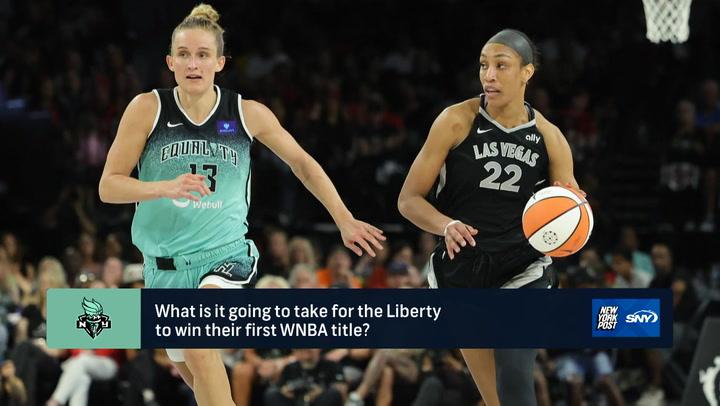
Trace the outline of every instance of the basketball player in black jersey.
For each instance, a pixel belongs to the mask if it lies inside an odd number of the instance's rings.
[[[398,206],[401,214],[423,230],[445,237],[430,257],[432,267],[427,279],[431,287],[508,288],[553,288],[555,277],[550,267],[551,260],[531,247],[523,235],[521,218],[524,206],[536,188],[552,184],[578,188],[573,173],[573,163],[570,148],[560,130],[524,101],[526,87],[534,72],[537,58],[535,46],[522,32],[506,29],[493,36],[483,47],[480,57],[480,78],[484,91],[481,95],[446,108],[433,123],[426,141],[412,165],[399,197]],[[462,353],[486,404],[520,406],[536,404],[532,375],[536,349],[515,350],[463,349]],[[432,205],[425,196],[432,192],[437,202]],[[430,191],[437,179],[437,188]]]

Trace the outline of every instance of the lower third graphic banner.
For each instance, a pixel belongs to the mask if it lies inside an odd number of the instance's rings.
[[[573,348],[670,347],[672,343],[672,294],[668,289],[582,289],[560,290],[522,289],[483,290],[463,289],[255,289],[239,290],[201,289],[50,289],[48,296],[48,345],[53,348],[410,348]]]

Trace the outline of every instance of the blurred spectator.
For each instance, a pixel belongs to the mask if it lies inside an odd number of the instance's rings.
[[[646,272],[641,272],[634,268],[632,261],[633,257],[632,253],[628,248],[620,247],[613,252],[612,257],[612,268],[616,275],[615,282],[613,286],[615,288],[645,288],[649,285],[651,278]]]
[[[96,250],[96,242],[94,237],[86,233],[82,233],[79,238],[78,243],[78,249],[82,258],[81,273],[92,274],[94,279],[100,279],[101,277],[102,266],[98,261],[98,256]]]
[[[289,350],[283,349],[244,349],[242,352],[242,358],[236,362],[231,367],[231,386],[233,398],[237,406],[245,406],[256,403],[251,401],[254,399],[261,399],[263,396],[254,396],[257,394],[262,395],[269,385],[273,385],[277,383],[281,373],[286,365],[296,360]]]
[[[41,404],[49,398],[60,374],[59,358],[63,355],[63,351],[47,348],[46,340],[47,290],[51,288],[65,288],[67,284],[62,266],[56,258],[43,258],[39,264],[38,285],[37,295],[32,302],[23,309],[21,318],[16,328],[15,339],[16,347],[11,351],[10,358],[15,363],[17,375],[25,384],[28,396],[28,404]]]
[[[465,366],[464,360],[458,350],[443,350],[433,349],[424,351],[421,357],[421,383],[417,395],[413,401],[412,406],[448,405],[468,406],[477,405],[481,395],[477,391],[475,384]]]
[[[657,243],[652,246],[651,252],[653,264],[656,270],[656,275],[649,285],[650,288],[670,288],[673,292],[673,322],[688,322],[695,313],[700,303],[697,293],[690,277],[684,272],[677,270],[674,264],[672,252],[667,244]]]
[[[388,264],[386,272],[386,280],[385,284],[387,288],[409,288],[416,287],[412,282],[412,278],[410,268],[414,268],[414,265],[409,265],[403,262],[393,261]]]
[[[314,250],[311,242],[307,238],[295,236],[288,242],[289,260],[289,267],[292,268],[298,264],[304,264],[314,269],[317,267],[317,263]]]
[[[661,206],[663,217],[676,230],[694,230],[702,219],[703,212],[701,188],[705,163],[705,148],[702,135],[698,133],[695,124],[695,106],[687,100],[681,100],[676,107],[676,129],[664,150],[665,156],[660,170]]]
[[[582,350],[569,352],[559,356],[555,361],[557,378],[567,386],[568,396],[568,404],[574,406],[580,406],[584,404],[584,392],[583,388],[586,381],[590,381],[604,392],[609,404],[616,406],[625,404],[623,397],[612,375],[614,370],[609,356],[605,350]]]
[[[45,406],[59,406],[67,403],[71,406],[88,405],[88,394],[93,380],[108,380],[115,377],[122,357],[122,350],[114,349],[98,349],[96,350],[71,350],[69,359],[62,363],[62,373],[56,388]]]
[[[125,266],[123,272],[122,287],[135,288],[144,288],[143,269],[143,264],[129,264]]]
[[[345,247],[338,245],[331,249],[328,255],[325,268],[317,270],[317,281],[319,286],[325,288],[334,287],[361,288],[360,280],[353,274],[351,267],[352,264],[349,252]]]
[[[108,288],[116,288],[120,287],[123,283],[123,275],[124,265],[121,260],[115,257],[110,257],[105,260],[102,270],[102,275],[101,279]]]
[[[364,255],[360,257],[355,265],[354,272],[356,276],[364,279],[364,287],[369,288],[380,288],[385,287],[386,272],[385,267],[390,255],[390,249],[387,240],[379,242],[383,245],[383,250],[376,250],[376,257],[371,257],[368,255]]]
[[[110,233],[105,237],[104,254],[105,258],[114,257],[121,259],[123,259],[124,243],[118,233]]]
[[[21,291],[16,279],[15,275],[12,274],[10,264],[5,249],[0,245],[0,313],[2,313],[2,308],[8,310],[12,307],[21,303]],[[0,325],[2,319],[0,316]]]
[[[390,262],[381,267],[375,267],[366,284],[366,287],[376,288],[420,287],[424,281],[413,262],[413,250],[411,245],[404,241],[399,241],[395,246],[390,257]]]
[[[365,370],[370,360],[372,353],[371,349],[354,348],[350,349],[344,348],[335,348],[323,353],[323,358],[340,364],[342,368],[343,373],[346,382],[350,388],[355,388],[360,384]]]
[[[572,288],[596,288],[605,287],[603,274],[597,274],[596,268],[581,265],[576,267],[570,267],[568,270],[568,283],[567,287]]]
[[[388,349],[381,349],[374,352],[361,383],[348,397],[348,406],[362,406],[371,391],[376,391],[375,404],[379,406],[388,406],[395,402],[399,404],[410,404],[418,388],[420,373],[416,357],[422,355],[422,350]]]
[[[573,95],[570,106],[561,113],[561,125],[565,130],[565,135],[573,149],[573,159],[579,163],[583,163],[594,154],[598,146],[598,132],[596,120],[590,109],[591,96],[586,90],[582,90],[578,93]]]
[[[706,133],[714,133],[716,134],[720,132],[720,105],[718,84],[717,80],[711,79],[706,79],[701,86],[701,97],[698,112],[697,110],[696,118],[697,126]]]
[[[300,263],[291,268],[289,279],[288,281],[291,288],[318,288],[317,277],[314,269],[308,265]]]
[[[599,287],[605,287],[605,285],[612,286],[615,280],[615,275],[607,265],[605,262],[603,262],[597,248],[590,246],[586,246],[580,253],[580,259],[579,264],[581,268],[586,268],[586,272],[590,280],[587,282],[596,282]]]
[[[123,406],[148,406],[171,405],[186,405],[194,401],[194,396],[182,379],[174,364],[169,359],[164,349],[151,349],[149,350],[127,350],[129,359],[124,366],[128,382],[122,393],[124,401]]]
[[[8,267],[12,282],[19,290],[21,301],[26,302],[32,290],[32,282],[35,278],[35,270],[32,264],[24,263],[22,250],[16,236],[13,233],[7,232],[2,234],[2,245],[6,259],[6,266]]]
[[[708,152],[708,164],[705,174],[705,218],[702,224],[703,230],[709,232],[714,231],[715,213],[717,209],[718,177],[717,171],[718,167],[718,161],[717,154],[720,150],[720,105],[718,83],[716,79],[708,79],[703,82],[701,88],[701,98],[696,117],[696,125],[702,131],[705,136],[705,145]]]
[[[27,404],[27,394],[24,383],[15,374],[15,367],[12,361],[9,360],[2,363],[0,367],[0,404],[7,406],[23,406]]]
[[[347,394],[347,386],[344,381],[344,376],[338,363],[320,358],[320,349],[296,349],[292,351],[296,361],[289,364],[283,369],[276,388],[270,388],[265,395],[265,406],[295,405],[300,404],[318,406],[341,406]]]
[[[621,231],[620,240],[619,245],[624,249],[629,250],[632,254],[632,260],[633,266],[637,271],[647,273],[651,278],[655,273],[650,256],[646,253],[639,250],[639,241],[635,227],[624,226]]]
[[[286,279],[282,277],[273,275],[267,275],[260,278],[257,282],[255,287],[259,289],[266,288],[274,289],[283,288],[290,288],[290,285]]]
[[[275,228],[270,228],[265,231],[266,245],[267,250],[264,254],[262,260],[258,263],[260,275],[274,275],[287,277],[290,263],[290,257],[288,247],[287,234],[282,230]]]

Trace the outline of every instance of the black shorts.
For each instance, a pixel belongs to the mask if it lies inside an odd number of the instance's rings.
[[[445,243],[442,239],[431,255],[431,263],[432,267],[428,276],[431,288],[494,288],[541,287],[545,288],[556,287],[557,283],[557,278],[551,266],[551,260],[533,248],[526,242],[502,251],[489,253],[477,247],[465,246],[451,261],[446,251]]]

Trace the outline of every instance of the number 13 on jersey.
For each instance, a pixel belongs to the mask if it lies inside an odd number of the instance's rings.
[[[216,188],[216,181],[215,177],[217,174],[217,164],[202,164],[202,170],[208,172],[206,176],[210,182],[209,188],[211,192],[215,192]],[[197,174],[197,164],[191,162],[190,166],[192,174]]]

